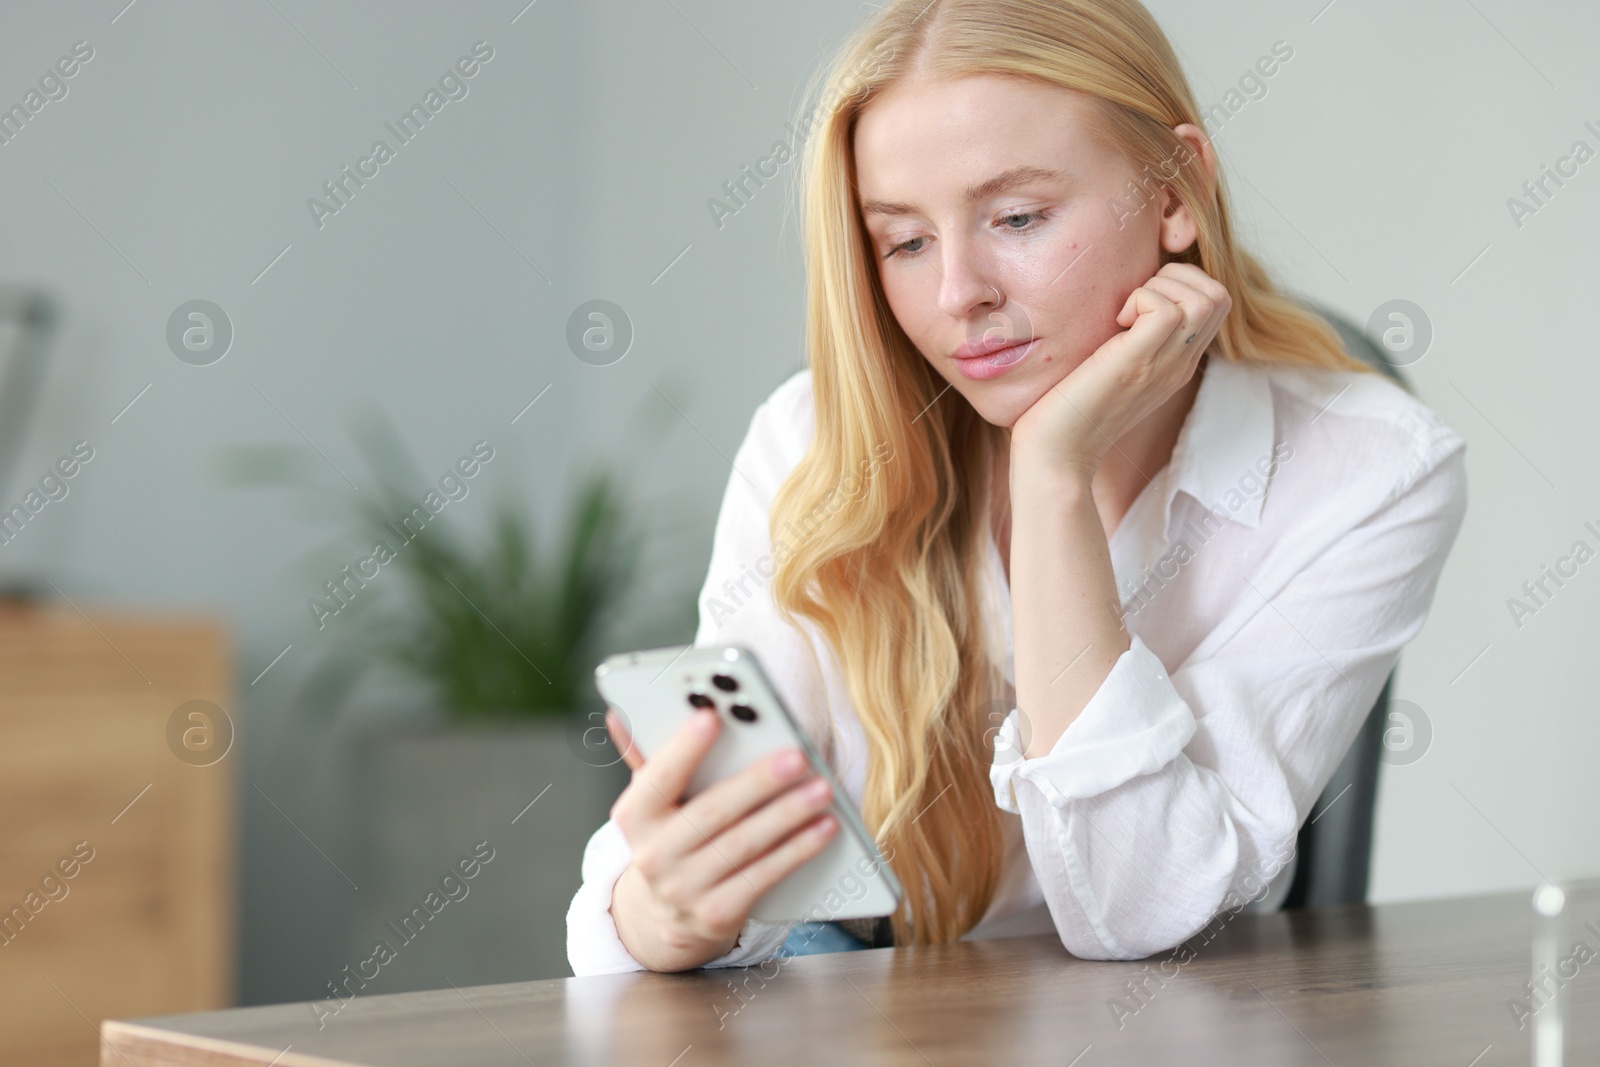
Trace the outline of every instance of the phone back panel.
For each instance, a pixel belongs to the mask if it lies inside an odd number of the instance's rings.
[[[847,794],[774,690],[752,653],[733,645],[702,648],[675,647],[614,655],[595,669],[596,685],[609,704],[621,712],[636,747],[648,759],[668,741],[694,711],[691,693],[710,698],[723,724],[717,738],[689,782],[686,798],[786,747],[799,746],[805,753],[814,771],[831,782],[834,796],[829,808],[841,827],[825,849],[760,898],[751,911],[752,918],[777,922],[875,917],[894,913],[901,898],[901,887],[866,830]]]

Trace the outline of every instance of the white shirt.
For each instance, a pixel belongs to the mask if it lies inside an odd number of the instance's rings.
[[[1465,441],[1418,400],[1379,374],[1235,363],[1211,357],[1169,463],[1142,491],[1114,531],[1108,546],[1131,643],[1082,712],[1046,755],[1021,759],[1020,712],[1012,708],[1001,726],[988,770],[1010,843],[1001,888],[968,939],[1055,931],[1071,954],[1090,959],[1138,959],[1181,944],[1224,911],[1277,909],[1292,879],[1294,837],[1367,716],[1403,645],[1420,631],[1466,508]],[[772,567],[767,513],[775,491],[805,452],[815,431],[810,373],[801,370],[758,407],[736,456],[717,522],[694,645],[736,643],[753,651],[857,805],[866,781],[864,736],[832,653],[809,621],[803,631],[776,617],[767,586]],[[608,909],[612,887],[632,857],[625,838],[609,819],[589,840],[568,918],[568,959],[577,976],[642,968],[621,945]],[[985,584],[991,652],[1014,687],[1009,586],[992,535]],[[751,965],[775,954],[792,925],[750,920],[733,950],[705,966]]]

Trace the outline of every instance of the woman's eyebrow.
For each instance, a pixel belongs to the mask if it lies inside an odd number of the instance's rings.
[[[965,195],[967,202],[973,202],[1004,193],[1018,186],[1037,181],[1067,182],[1070,176],[1061,171],[1030,165],[1022,165],[1010,169],[967,189]],[[870,200],[862,202],[862,211],[865,216],[888,216],[914,214],[918,212],[915,206],[902,202]]]

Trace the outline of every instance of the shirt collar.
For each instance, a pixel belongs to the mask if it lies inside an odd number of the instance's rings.
[[[1193,498],[1204,509],[1220,509],[1221,516],[1251,528],[1258,527],[1264,491],[1251,482],[1267,480],[1262,468],[1273,469],[1275,427],[1272,392],[1264,366],[1230,361],[1209,353],[1195,400],[1182,428],[1169,461],[1165,500],[1165,531],[1170,541],[1173,499],[1180,490]]]

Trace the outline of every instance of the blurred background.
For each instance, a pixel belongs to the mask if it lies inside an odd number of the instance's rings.
[[[593,735],[591,666],[608,652],[691,640],[717,506],[753,408],[802,365],[803,282],[789,164],[760,186],[745,175],[780,142],[796,147],[806,79],[871,6],[664,0],[349,3],[37,0],[0,7],[0,364],[0,906],[0,1047],[7,1062],[92,1062],[97,1019],[346,995],[566,975],[564,917],[584,843],[626,778]],[[1592,60],[1600,9],[1573,0],[1150,3],[1186,66],[1224,165],[1240,234],[1294,290],[1386,339],[1418,394],[1469,440],[1470,508],[1426,629],[1399,661],[1396,727],[1380,780],[1372,901],[1510,890],[1597,867],[1600,838],[1589,789],[1600,754],[1600,662],[1591,654],[1600,608],[1600,474],[1590,413],[1600,374],[1580,305],[1600,284],[1600,69]],[[533,676],[561,699],[526,707]]]

